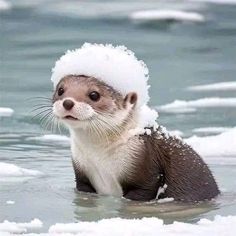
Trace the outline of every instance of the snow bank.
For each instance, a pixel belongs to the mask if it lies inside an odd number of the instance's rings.
[[[201,128],[197,128],[192,130],[192,132],[197,133],[206,133],[217,134],[222,133],[226,131],[230,131],[229,130],[233,128],[231,127],[203,127]]]
[[[7,178],[12,177],[32,177],[42,175],[42,172],[34,170],[26,169],[19,167],[13,164],[3,163],[5,162],[0,162],[0,181],[1,181]]]
[[[28,223],[22,223],[10,222],[6,220],[2,223],[0,223],[0,233],[4,233],[5,232],[13,234],[20,234],[25,233],[30,229],[37,229],[42,227],[43,223],[38,219],[35,219]]]
[[[0,0],[0,11],[8,10],[11,9],[11,4],[8,2],[4,0]]]
[[[225,156],[233,157],[231,156],[236,157],[236,127],[234,128],[229,130],[218,135],[212,136],[203,137],[193,136],[187,139],[185,139],[185,142],[192,146],[200,155],[204,156],[221,157],[227,157]]]
[[[236,98],[226,98],[214,97],[210,97],[208,98],[204,98],[196,100],[184,101],[186,100],[175,100],[174,102],[164,105],[157,107],[157,110],[160,111],[170,113],[175,113],[192,112],[196,111],[196,108],[200,108],[219,107],[236,107]]]
[[[45,142],[49,141],[56,142],[61,142],[65,143],[64,142],[68,143],[70,142],[70,138],[66,136],[62,135],[55,135],[51,134],[53,135],[46,135],[34,137],[30,137],[26,139],[29,140],[33,140]]]
[[[14,112],[14,110],[10,108],[2,107],[0,107],[0,117],[6,117],[11,116]]]
[[[148,88],[149,88],[148,84],[149,72],[147,67],[144,62],[137,59],[132,51],[128,50],[125,46],[118,46],[114,47],[109,44],[104,45],[100,44],[93,44],[85,43],[82,47],[75,50],[69,51],[58,60],[52,70],[52,75],[51,79],[55,87],[62,78],[67,75],[82,75],[91,76],[101,80],[122,93],[125,97],[128,92],[137,92],[138,96],[138,107],[145,105],[149,101]]]
[[[156,218],[130,219],[122,219],[118,218],[108,219],[101,220],[97,222],[84,222],[68,224],[58,224],[51,226],[49,230],[49,234],[56,234],[67,233],[81,235],[99,235],[108,236],[112,235],[114,236],[129,235],[136,236],[145,235],[152,236],[160,235],[164,236],[177,235],[177,234],[182,235],[203,236],[208,235],[225,235],[230,236],[235,234],[236,226],[236,216],[230,216],[226,217],[216,216],[214,220],[212,221],[205,219],[200,220],[197,224],[192,224],[177,222],[168,225],[164,225],[163,220]]]
[[[130,15],[130,19],[131,19],[138,22],[160,21],[169,21],[167,20],[180,21],[199,22],[204,22],[205,20],[204,16],[203,16],[200,14],[193,12],[189,12],[173,10],[146,10],[144,11],[140,11],[134,12]]]
[[[230,82],[225,82],[209,84],[205,85],[193,86],[187,88],[188,90],[193,91],[235,91],[236,89],[236,82],[232,81]]]
[[[64,235],[71,236],[97,236],[95,235],[104,236],[111,236],[109,235],[118,236],[128,235],[137,236],[143,235],[154,236],[158,235],[167,236],[182,235],[201,236],[210,235],[219,236],[223,235],[234,236],[236,229],[236,216],[216,216],[214,220],[202,219],[195,224],[176,222],[167,225],[163,223],[163,220],[154,217],[150,218],[134,219],[123,219],[119,218],[105,219],[95,222],[88,222],[70,223],[64,224],[58,223],[50,227],[47,233],[26,233],[31,229],[41,228],[43,224],[40,220],[36,219],[28,223],[18,223],[5,221],[0,224],[0,231],[1,235],[11,235],[3,233],[11,233],[15,235],[44,236],[60,236]]]

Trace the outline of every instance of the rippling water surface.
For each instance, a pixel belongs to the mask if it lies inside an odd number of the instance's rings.
[[[188,112],[179,110],[160,110],[159,122],[171,130],[181,131],[184,139],[194,135],[193,129],[208,127],[225,127],[232,128],[236,126],[236,102],[225,102],[223,106],[213,105],[208,99],[214,97],[235,99],[236,90],[206,90],[194,91],[186,89],[191,86],[231,81],[235,81],[236,43],[236,5],[222,5],[190,1],[42,1],[11,1],[11,9],[0,11],[0,107],[10,107],[15,111],[11,117],[0,117],[0,163],[14,164],[19,167],[43,172],[37,175],[0,176],[0,222],[6,219],[14,221],[28,221],[38,216],[45,224],[42,232],[50,225],[59,222],[73,222],[77,220],[94,220],[118,216],[128,218],[148,216],[158,216],[168,222],[175,220],[194,222],[203,216],[209,218],[217,214],[223,215],[236,214],[236,200],[235,195],[236,181],[236,154],[217,156],[217,149],[212,148],[211,155],[204,156],[205,161],[209,164],[223,193],[217,200],[211,203],[200,203],[196,205],[187,205],[172,203],[138,203],[116,198],[76,193],[73,171],[71,166],[69,144],[67,140],[59,140],[54,137],[46,139],[41,136],[51,133],[50,127],[43,129],[39,118],[33,119],[34,113],[30,112],[36,105],[45,101],[33,99],[37,97],[50,97],[52,93],[52,85],[50,81],[50,72],[56,59],[68,49],[79,47],[85,42],[92,42],[122,44],[136,52],[137,57],[145,61],[150,71],[150,85],[151,105],[158,108],[175,100],[192,101],[207,98],[203,103],[195,102],[192,111]],[[167,9],[196,12],[204,17],[205,22],[178,22],[174,19],[163,21],[134,21],[129,17],[136,11],[153,9],[162,10]],[[223,148],[236,146],[236,131],[229,138],[218,144]],[[209,130],[196,135],[205,136],[214,135]],[[9,200],[15,201],[13,205],[5,204]],[[62,131],[62,135],[67,135],[66,131]]]

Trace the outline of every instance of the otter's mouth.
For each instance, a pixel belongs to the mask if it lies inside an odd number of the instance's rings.
[[[63,119],[68,120],[78,120],[78,119],[70,115],[66,115],[68,116],[63,117]]]

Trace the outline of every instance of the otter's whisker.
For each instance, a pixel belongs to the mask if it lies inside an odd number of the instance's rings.
[[[41,100],[52,101],[52,99],[47,97],[33,97],[26,99],[30,101],[31,100]]]
[[[51,109],[47,109],[42,111],[41,111],[33,116],[31,119],[41,118],[40,119],[41,121],[42,117],[43,119],[45,112],[46,114],[51,113]]]
[[[29,112],[32,114],[36,112],[40,112],[38,113],[34,114],[37,115],[42,114],[42,113],[53,109],[50,107],[39,107],[37,108],[36,108]]]

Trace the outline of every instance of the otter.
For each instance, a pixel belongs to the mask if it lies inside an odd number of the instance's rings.
[[[137,105],[140,98],[136,92],[129,92],[125,96],[119,91],[107,83],[93,76],[69,74],[60,79],[55,88],[53,99],[53,114],[68,127],[71,137],[71,141],[72,161],[74,169],[77,190],[86,192],[117,196],[139,201],[146,201],[168,197],[174,198],[175,201],[194,202],[209,200],[215,197],[220,193],[215,180],[210,170],[207,165],[199,155],[188,145],[180,139],[168,134],[162,126],[156,127],[145,127],[147,132],[142,133],[136,132],[137,124],[139,115]]]

